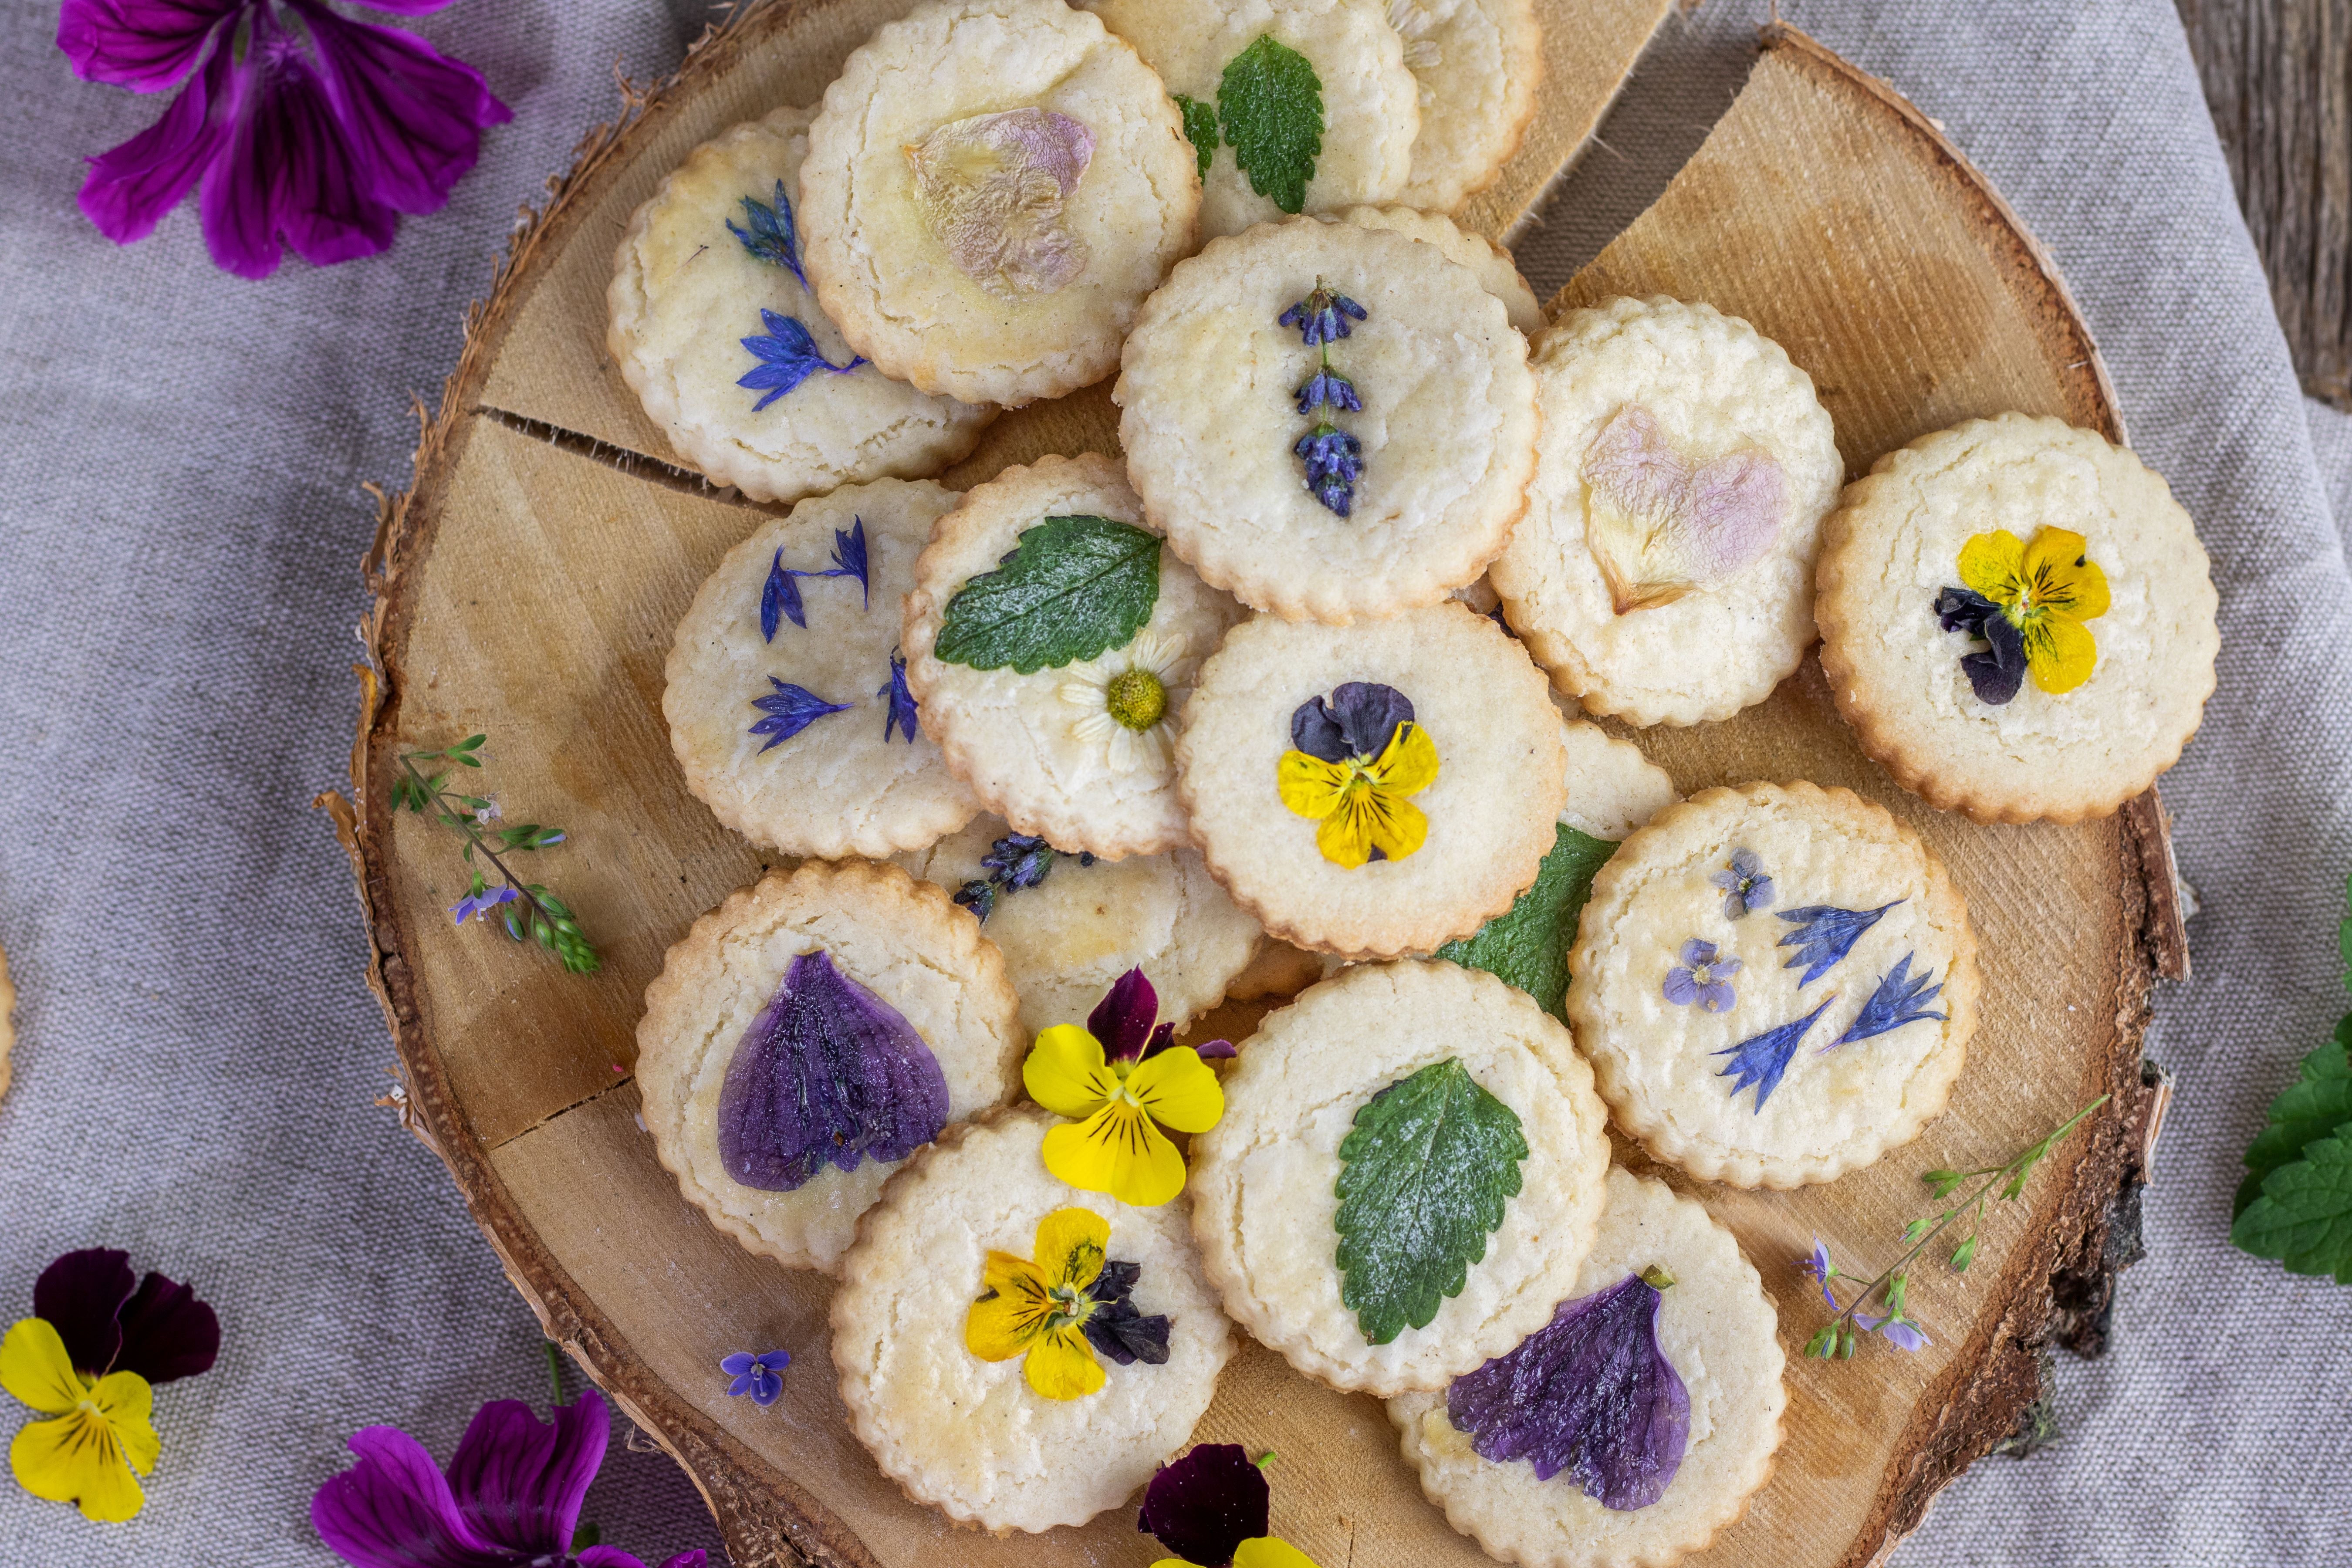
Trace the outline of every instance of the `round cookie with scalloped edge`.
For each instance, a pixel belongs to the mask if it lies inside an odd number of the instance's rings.
[[[1658,297],[1617,300],[1565,314],[1538,342],[1534,361],[1542,419],[1539,464],[1524,518],[1489,574],[1509,620],[1559,689],[1592,711],[1639,725],[1717,721],[1760,700],[1798,667],[1814,637],[1812,580],[1822,520],[1835,503],[1845,470],[1810,377],[1749,324],[1705,306]]]
[[[694,150],[635,212],[617,249],[608,292],[607,351],[674,451],[716,483],[733,485],[751,500],[791,501],[851,482],[929,476],[970,453],[997,409],[925,394],[856,359],[804,282],[798,224],[800,171],[814,110],[785,108],[734,127]]]
[[[1215,242],[1179,266],[1138,319],[1114,393],[1130,479],[1153,521],[1202,576],[1257,610],[1342,625],[1436,602],[1475,578],[1503,548],[1525,506],[1538,444],[1535,392],[1522,338],[1478,274],[1402,233],[1304,217]],[[1327,288],[1341,298],[1320,310],[1313,303]]]
[[[1132,47],[1061,0],[935,0],[881,27],[845,62],[811,128],[803,173],[807,271],[824,308],[847,342],[887,374],[932,394],[1010,405],[1066,394],[1109,374],[1141,301],[1193,246],[1201,189],[1177,106]]]
[[[1449,214],[1470,196],[1492,184],[1521,142],[1535,116],[1544,69],[1542,37],[1533,0],[1387,0],[1388,17],[1404,41],[1403,60],[1415,78],[1422,122],[1412,148],[1412,174],[1401,199],[1415,207]]]
[[[1403,205],[1360,205],[1328,216],[1326,220],[1345,222],[1367,228],[1391,230],[1436,247],[1447,258],[1475,272],[1486,290],[1504,302],[1512,326],[1530,339],[1548,324],[1532,288],[1518,271],[1512,255],[1484,237],[1461,228],[1445,216]]]
[[[957,505],[957,494],[929,481],[881,480],[802,502],[786,517],[771,520],[728,552],[699,589],[678,626],[667,662],[663,710],[689,789],[726,825],[756,842],[795,856],[880,856],[923,846],[971,821],[980,805],[900,699],[893,710],[903,605],[934,521]]]
[[[2217,596],[2193,522],[2163,479],[2129,450],[2056,419],[2010,413],[1931,434],[1884,457],[1850,488],[1824,527],[1816,610],[1822,637],[1822,666],[1842,712],[1869,752],[1900,783],[1935,805],[1986,822],[2078,821],[2112,813],[2179,760],[2215,686]],[[2015,647],[1997,650],[1987,636],[1987,614],[2024,625],[1992,627]],[[1964,553],[1978,563],[1975,584],[1962,568]],[[2055,657],[2063,644],[2077,650],[2072,663]]]
[[[793,1042],[817,1038],[874,1050],[876,1039],[912,1030],[922,1049],[887,1066],[895,1086],[938,1075],[929,1089],[944,1127],[1006,1100],[1017,1088],[1025,1039],[1018,1028],[1018,1002],[996,949],[945,892],[887,864],[846,860],[773,872],[703,915],[667,954],[662,971],[647,987],[634,1070],[646,1128],[685,1197],[746,1248],[790,1266],[834,1272],[898,1162],[865,1156],[847,1169],[814,1155],[814,1170],[794,1186],[755,1184],[791,1179],[790,1152],[759,1137],[761,1095],[789,1086]],[[911,1112],[900,1113],[888,1132],[905,1131]],[[814,1064],[837,1075],[839,1063]]]
[[[1085,0],[1113,33],[1129,40],[1180,100],[1190,100],[1212,150],[1202,179],[1199,232],[1203,239],[1233,234],[1297,213],[1321,213],[1356,203],[1393,200],[1406,185],[1421,118],[1415,78],[1405,67],[1402,43],[1384,17],[1381,0]],[[1314,78],[1322,131],[1301,186],[1287,191],[1280,167],[1245,173],[1238,162],[1243,143],[1255,144],[1254,120],[1234,121],[1230,94],[1220,131],[1220,92],[1231,69],[1261,85],[1252,104],[1286,90],[1282,70],[1259,68],[1260,57],[1273,52],[1263,39],[1302,58]],[[1276,97],[1276,113],[1298,107]]]
[[[1232,982],[1250,965],[1263,935],[1256,921],[1234,905],[1192,847],[1116,860],[1060,853],[1037,839],[1014,837],[1002,819],[985,816],[961,832],[898,859],[912,874],[947,889],[982,918],[985,932],[1001,952],[1021,1004],[1022,1033],[1031,1039],[1052,1025],[1083,1022],[1117,979],[1130,968],[1142,967],[1160,997],[1159,1016],[1181,1026],[1220,1003]],[[1011,873],[992,878],[991,856]]]
[[[1224,1118],[1192,1142],[1192,1224],[1205,1268],[1231,1316],[1303,1373],[1339,1389],[1386,1394],[1435,1387],[1503,1352],[1546,1321],[1572,1281],[1599,1220],[1609,1153],[1604,1111],[1569,1031],[1524,995],[1487,973],[1438,961],[1351,965],[1265,1018],[1227,1079]],[[1516,1182],[1477,1257],[1462,1261],[1461,1283],[1414,1327],[1408,1309],[1392,1337],[1372,1344],[1364,1331],[1363,1284],[1342,1276],[1339,1185],[1349,1164],[1377,1159],[1377,1149],[1360,1145],[1343,1160],[1342,1144],[1367,1123],[1366,1106],[1393,1086],[1432,1084],[1450,1062],[1468,1076],[1454,1104],[1482,1095],[1509,1111],[1527,1153],[1509,1168]],[[1358,1273],[1375,1279],[1402,1271],[1391,1232],[1364,1232],[1378,1258]]]
[[[1163,543],[1112,458],[1091,454],[1011,468],[969,492],[937,525],[907,599],[903,644],[923,730],[939,742],[953,772],[1019,832],[1041,836],[1057,848],[1112,858],[1171,850],[1188,840],[1175,785],[1172,745],[1200,665],[1243,612],[1228,596],[1207,586]]]
[[[1276,935],[1302,947],[1359,957],[1429,952],[1509,909],[1554,843],[1567,773],[1559,719],[1524,650],[1488,620],[1450,602],[1348,628],[1258,616],[1235,627],[1201,671],[1177,747],[1178,784],[1194,842],[1235,901]],[[1286,779],[1318,774],[1393,823],[1423,825],[1419,846],[1349,864],[1339,805],[1318,818],[1286,804]],[[1346,687],[1381,687],[1408,707],[1421,742],[1403,735],[1405,708],[1387,708],[1381,735],[1337,736],[1336,763],[1299,751],[1300,714],[1352,710]]]
[[[1648,761],[1637,745],[1609,734],[1593,722],[1562,714],[1562,742],[1568,757],[1566,799],[1558,820],[1591,837],[1619,843],[1680,798],[1669,773]]]
[[[1664,1493],[1643,1507],[1622,1510],[1606,1508],[1564,1472],[1541,1480],[1528,1460],[1490,1461],[1476,1453],[1472,1434],[1454,1426],[1447,1391],[1415,1392],[1387,1401],[1406,1462],[1417,1471],[1426,1498],[1495,1559],[1528,1568],[1670,1568],[1741,1517],[1750,1497],[1769,1480],[1783,1434],[1785,1357],[1777,1341],[1777,1309],[1732,1235],[1695,1199],[1676,1194],[1663,1183],[1612,1168],[1598,1235],[1579,1272],[1569,1300],[1581,1300],[1657,1267],[1674,1281],[1659,1292],[1654,1328],[1657,1347],[1683,1382],[1689,1409],[1685,1446]]]
[[[1029,1107],[995,1111],[950,1132],[902,1168],[865,1218],[831,1304],[831,1352],[852,1429],[881,1468],[915,1501],[996,1533],[1076,1525],[1123,1503],[1186,1444],[1234,1348],[1228,1325],[1201,1269],[1180,1204],[1140,1209],[1066,1185],[1046,1173],[1039,1150],[1051,1117]],[[1169,1356],[1163,1364],[1101,1363],[1105,1382],[1095,1393],[1068,1400],[1047,1399],[1026,1384],[1023,1359],[983,1362],[966,1346],[965,1329],[992,1250],[1034,1262],[1039,1221],[1065,1208],[1082,1208],[1108,1221],[1107,1261],[1139,1265],[1130,1298],[1139,1314],[1168,1319]]]
[[[1977,1022],[1979,978],[1965,901],[1932,850],[1883,808],[1844,789],[1760,783],[1706,790],[1663,812],[1625,841],[1595,878],[1570,956],[1567,1011],[1618,1126],[1662,1161],[1732,1186],[1785,1188],[1834,1180],[1907,1142],[1943,1110]]]

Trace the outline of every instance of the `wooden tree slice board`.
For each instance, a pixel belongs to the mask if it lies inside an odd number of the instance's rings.
[[[630,1070],[642,989],[689,921],[763,867],[683,788],[659,710],[672,626],[719,556],[769,513],[679,472],[602,357],[604,276],[625,216],[696,141],[776,102],[813,100],[840,59],[898,0],[746,6],[622,127],[601,132],[516,244],[420,446],[414,489],[387,506],[374,551],[353,809],[335,800],[372,927],[373,973],[404,1064],[404,1116],[444,1160],[525,1300],[630,1415],[676,1452],[712,1502],[737,1564],[1142,1565],[1158,1555],[1120,1510],[1085,1528],[1004,1541],[955,1529],[884,1480],[845,1426],[825,1352],[828,1283],[747,1255],[683,1203],[641,1128]],[[1683,1183],[1734,1229],[1780,1301],[1791,1396],[1777,1476],[1696,1563],[1796,1568],[1878,1561],[1958,1468],[2011,1429],[2036,1385],[2033,1348],[2063,1325],[2052,1289],[2097,1306],[2110,1206],[2143,1173],[2159,1099],[2142,1086],[2138,1046],[2152,978],[2186,969],[2169,852],[2153,794],[2111,820],[2072,827],[1983,827],[1921,807],[1858,752],[1811,662],[1768,702],[1725,724],[1635,736],[1685,790],[1758,777],[1846,784],[1885,803],[1935,844],[1969,899],[1984,955],[1985,1018],[1949,1111],[1907,1149],[1829,1186],[1767,1194]],[[1775,30],[1732,110],[1658,204],[1571,283],[1554,310],[1619,292],[1673,291],[1749,317],[1816,377],[1852,469],[1920,431],[2012,406],[2121,434],[2097,355],[2049,265],[1989,187],[1907,103],[1796,34]],[[1377,1402],[1322,1389],[1254,1345],[1235,1358],[1197,1436],[1279,1450],[1275,1526],[1326,1567],[1437,1568],[1486,1561],[1422,1499]],[[2016,1204],[1995,1213],[1969,1276],[1924,1271],[1913,1299],[1936,1343],[1914,1358],[1873,1346],[1847,1365],[1803,1362],[1801,1347],[1824,1314],[1792,1265],[1818,1232],[1859,1264],[1889,1258],[1930,1165],[1995,1163],[2100,1093],[2114,1097]],[[465,880],[443,830],[388,808],[394,755],[480,731],[490,733],[486,780],[510,809],[572,830],[544,873],[581,911],[606,967],[582,978],[446,916]],[[1549,37],[1603,59],[1579,75],[1556,58],[1546,113],[1559,120],[1478,219],[1504,232],[1592,124],[1658,16],[1658,5],[1545,0]],[[1116,449],[1101,388],[1008,416],[950,480],[965,484],[1048,450]],[[796,1357],[775,1407],[725,1398],[722,1354],[782,1346]],[[1240,1005],[1202,1025],[1240,1037],[1260,1008]]]

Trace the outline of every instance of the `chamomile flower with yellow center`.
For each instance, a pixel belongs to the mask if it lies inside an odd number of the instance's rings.
[[[1172,714],[1192,682],[1197,663],[1182,637],[1144,633],[1124,647],[1072,668],[1057,690],[1062,700],[1076,710],[1070,722],[1070,733],[1095,751],[1112,773],[1123,775],[1143,773],[1166,777],[1172,763]]]
[[[1024,1084],[1035,1102],[1072,1122],[1047,1131],[1041,1152],[1049,1173],[1076,1188],[1108,1194],[1124,1204],[1142,1207],[1165,1204],[1181,1194],[1187,1176],[1184,1158],[1162,1128],[1188,1133],[1205,1131],[1223,1117],[1222,1085],[1202,1057],[1233,1055],[1229,1041],[1211,1041],[1199,1049],[1174,1047],[1174,1024],[1155,1026],[1157,994],[1139,968],[1122,976],[1089,1016],[1087,1026],[1056,1026],[1043,1031],[1024,1065]]]

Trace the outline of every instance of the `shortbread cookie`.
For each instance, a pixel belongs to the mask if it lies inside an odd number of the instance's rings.
[[[1183,109],[1202,186],[1199,232],[1204,239],[1235,233],[1284,216],[1393,199],[1405,187],[1421,119],[1414,78],[1403,63],[1402,44],[1381,13],[1382,0],[1087,0],[1087,6],[1136,48]],[[1320,142],[1304,163],[1284,162],[1277,127],[1286,117],[1319,110]],[[1245,148],[1254,166],[1241,167]],[[1272,132],[1273,147],[1258,154]]]
[[[1770,1475],[1787,1401],[1775,1307],[1733,1236],[1695,1200],[1612,1167],[1598,1236],[1553,1323],[1503,1361],[1440,1392],[1412,1393],[1388,1401],[1406,1462],[1418,1471],[1425,1496],[1493,1557],[1528,1568],[1668,1568],[1738,1519]],[[1611,1392],[1652,1393],[1663,1385],[1681,1388],[1642,1404],[1608,1398]],[[1659,1362],[1674,1371],[1671,1384],[1657,1374]]]
[[[1183,812],[1175,794],[1172,744],[1199,665],[1242,612],[1228,596],[1204,585],[1161,540],[1111,458],[1088,455],[1008,469],[971,492],[941,521],[918,563],[904,628],[908,672],[925,731],[944,748],[950,767],[1019,832],[1041,836],[1057,848],[1113,858],[1169,850],[1186,843]]]
[[[1485,237],[1460,228],[1449,217],[1402,205],[1352,206],[1334,217],[1362,227],[1392,230],[1436,247],[1448,259],[1470,268],[1487,290],[1504,302],[1512,326],[1530,339],[1546,326],[1547,320],[1532,289],[1518,271],[1510,254]],[[1471,8],[1472,0],[1464,0],[1464,9]]]
[[[663,709],[688,786],[727,825],[756,842],[794,856],[881,856],[923,846],[971,821],[980,804],[918,726],[899,654],[903,603],[933,522],[960,499],[934,482],[884,480],[803,502],[787,517],[769,521],[729,552],[701,587],[678,626],[667,664]]]
[[[1593,838],[1620,843],[1679,797],[1670,775],[1646,759],[1637,745],[1612,736],[1591,722],[1562,716],[1562,740],[1568,757],[1566,802],[1559,815],[1559,822]]]
[[[1475,579],[1503,547],[1523,509],[1535,463],[1537,416],[1524,341],[1476,273],[1401,233],[1302,218],[1216,242],[1179,266],[1138,320],[1114,394],[1130,479],[1153,521],[1205,580],[1259,609],[1339,624],[1433,603]]]
[[[1039,1150],[1051,1117],[1027,1109],[1001,1111],[949,1132],[892,1180],[862,1226],[831,1305],[831,1350],[851,1426],[879,1465],[911,1498],[961,1521],[1000,1532],[1076,1525],[1123,1503],[1186,1444],[1234,1348],[1226,1322],[1202,1274],[1179,1205],[1140,1209],[1066,1185],[1046,1173]],[[1042,1221],[1047,1242],[1076,1236],[1090,1321],[1113,1310],[1097,1298],[1126,1278],[1120,1317],[1163,1320],[1150,1331],[1166,1348],[1158,1364],[1127,1350],[1127,1362],[1099,1348],[1102,1329],[1067,1333],[1098,1369],[1097,1387],[1075,1397],[1048,1397],[1036,1387],[1035,1351],[991,1362],[975,1352],[973,1321],[992,1275],[1018,1285],[1036,1265],[1047,1284],[1061,1283],[1061,1259],[1038,1257]]]
[[[968,455],[997,410],[925,394],[857,359],[805,285],[799,226],[799,174],[813,110],[788,107],[735,127],[695,150],[635,213],[616,253],[608,292],[607,352],[675,452],[717,483],[733,485],[753,500],[783,501],[885,476],[923,478]]]
[[[1388,17],[1404,40],[1404,61],[1416,79],[1422,123],[1412,149],[1412,174],[1401,199],[1412,206],[1449,214],[1469,196],[1489,186],[1518,147],[1534,115],[1544,70],[1542,41],[1533,0],[1387,0]]]
[[[1620,1127],[1660,1160],[1737,1186],[1785,1188],[1835,1179],[1908,1141],[1943,1109],[1975,1026],[1979,981],[1965,902],[1938,861],[1915,833],[1852,792],[1798,783],[1709,789],[1664,812],[1626,841],[1596,877],[1571,956],[1567,1013]]]
[[[1604,1111],[1567,1029],[1494,976],[1444,963],[1410,961],[1349,967],[1265,1018],[1226,1082],[1224,1118],[1192,1142],[1193,1226],[1205,1268],[1232,1316],[1300,1372],[1338,1388],[1385,1394],[1437,1387],[1519,1342],[1568,1295],[1598,1221],[1609,1157]]]
[[[1524,651],[1490,621],[1452,603],[1347,629],[1260,616],[1235,627],[1201,672],[1177,749],[1179,787],[1194,841],[1235,900],[1276,935],[1303,947],[1364,957],[1429,952],[1508,909],[1552,846],[1567,768],[1559,720]]]
[[[1054,0],[936,0],[884,26],[847,58],[811,129],[804,170],[808,277],[846,341],[887,373],[933,394],[1015,405],[1089,384],[1111,372],[1139,303],[1192,247],[1200,189],[1179,110],[1153,72],[1097,18]]]
[[[703,916],[667,955],[662,972],[647,988],[635,1069],[646,1129],[686,1197],[749,1249],[794,1267],[833,1270],[894,1167],[948,1124],[1004,1100],[1017,1085],[1024,1046],[1014,994],[997,951],[941,890],[887,865],[854,861],[773,872]]]
[[[1109,862],[1090,855],[1060,853],[1040,838],[1014,834],[1002,819],[985,816],[960,833],[900,859],[913,874],[947,889],[982,920],[985,932],[1003,953],[1009,976],[1020,996],[1022,1031],[1031,1038],[1054,1025],[1083,1022],[1120,974],[1142,968],[1158,992],[1160,1017],[1181,1026],[1220,1003],[1234,978],[1249,966],[1262,936],[1257,922],[1234,905],[1192,847]]]
[[[1844,474],[1831,425],[1808,376],[1744,321],[1663,298],[1618,300],[1565,315],[1540,340],[1534,358],[1542,414],[1541,461],[1523,521],[1489,574],[1510,621],[1561,689],[1593,713],[1617,715],[1636,725],[1711,722],[1761,700],[1797,667],[1813,638],[1812,574],[1822,519],[1834,503]]]
[[[1937,806],[1988,822],[2076,821],[2106,815],[2153,783],[2192,737],[2215,683],[2217,597],[2192,521],[2158,475],[2094,432],[2013,412],[1925,437],[1883,458],[1846,494],[1825,527],[1818,606],[1824,674],[1864,746],[1896,780]]]

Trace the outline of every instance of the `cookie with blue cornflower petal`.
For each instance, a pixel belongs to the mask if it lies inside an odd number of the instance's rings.
[[[881,1468],[915,1501],[996,1533],[1076,1525],[1125,1502],[1188,1441],[1234,1347],[1229,1327],[1202,1272],[1181,1205],[1139,1208],[1065,1184],[1047,1172],[1040,1152],[1052,1118],[1033,1107],[994,1112],[950,1132],[901,1170],[864,1219],[831,1304],[831,1351],[851,1427]]]
[[[1541,459],[1525,515],[1489,575],[1510,622],[1559,689],[1593,712],[1640,725],[1711,722],[1759,701],[1798,667],[1814,637],[1812,574],[1822,519],[1836,503],[1845,468],[1810,377],[1749,324],[1705,306],[1658,298],[1617,300],[1567,314],[1539,338],[1533,363],[1542,416]]]
[[[1784,1188],[1832,1180],[1907,1142],[1943,1110],[1977,1022],[1979,975],[1965,901],[1932,849],[1884,809],[1844,789],[1761,783],[1706,790],[1663,812],[1624,841],[1594,879],[1570,955],[1566,1009],[1619,1126],[1661,1160],[1735,1186]]]
[[[1341,625],[1435,603],[1475,579],[1503,548],[1525,507],[1538,447],[1535,384],[1526,366],[1526,342],[1478,273],[1403,233],[1307,217],[1216,241],[1177,267],[1138,319],[1114,393],[1130,479],[1153,521],[1203,579],[1261,611]]]
[[[1141,300],[1193,245],[1201,187],[1179,110],[1152,69],[1095,16],[1055,0],[935,0],[881,27],[845,60],[810,130],[804,182],[808,272],[824,309],[856,351],[924,391],[1012,406],[1071,392],[1109,374]]]
[[[921,392],[859,360],[815,301],[805,275],[799,180],[813,110],[783,107],[697,147],[635,214],[617,250],[608,293],[607,351],[675,452],[717,483],[733,485],[751,499],[788,502],[842,485],[888,477],[924,478],[969,454],[997,410]]]
[[[1864,749],[1899,782],[1934,805],[1985,822],[2074,821],[2107,815],[2148,786],[2180,756],[2215,686],[2218,600],[2193,521],[2158,476],[2129,450],[2053,418],[2010,413],[1928,435],[1882,458],[1850,488],[1825,527],[1818,584],[1822,670]]]
[[[970,822],[980,804],[921,730],[900,647],[903,605],[934,521],[955,506],[958,495],[931,481],[881,480],[802,502],[788,516],[770,521],[726,553],[681,617],[668,658],[662,709],[688,786],[724,824],[758,843],[794,856],[881,856],[922,847]]]
[[[645,1126],[685,1197],[745,1247],[792,1267],[833,1271],[856,1237],[857,1222],[899,1164],[952,1124],[1006,1100],[1017,1086],[1024,1038],[1002,956],[943,890],[887,864],[852,860],[773,872],[702,916],[667,954],[661,973],[647,986],[634,1070]]]
[[[1536,1335],[1445,1389],[1398,1395],[1386,1407],[1427,1498],[1496,1559],[1530,1568],[1668,1568],[1738,1520],[1771,1473],[1788,1398],[1774,1304],[1732,1234],[1694,1199],[1678,1195],[1661,1182],[1612,1168],[1599,1232],[1566,1299]]]

